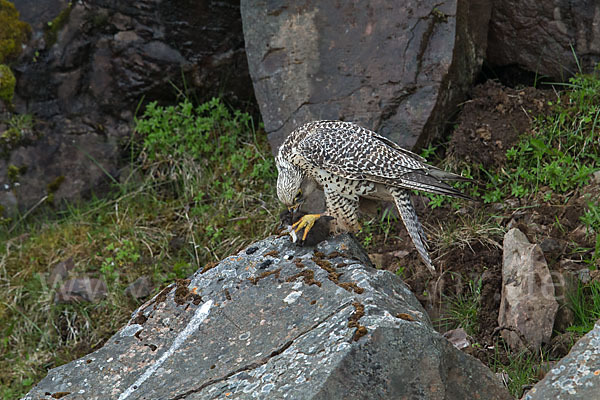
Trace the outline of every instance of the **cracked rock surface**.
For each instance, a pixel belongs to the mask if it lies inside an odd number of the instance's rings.
[[[52,370],[24,399],[53,399],[58,395],[65,399],[288,399],[369,399],[392,398],[454,399],[462,398],[505,399],[512,398],[487,367],[457,349],[434,330],[424,310],[405,284],[393,273],[374,269],[356,241],[348,235],[341,235],[312,247],[297,247],[286,237],[269,237],[220,262],[197,271],[190,279],[178,280],[134,312],[130,321],[99,350],[80,359]]]
[[[374,0],[358,2],[326,2],[310,0],[292,3],[279,0],[264,2],[241,0],[241,12],[250,74],[271,146],[275,151],[288,133],[301,124],[318,119],[338,119],[356,122],[385,136],[408,149],[422,145],[443,132],[446,122],[463,100],[480,68],[486,49],[488,24],[492,3],[488,0],[464,0],[401,2]]]
[[[559,361],[523,398],[524,400],[561,399],[598,399],[600,391],[600,321],[595,324],[593,329],[589,332],[574,345],[568,355]]]

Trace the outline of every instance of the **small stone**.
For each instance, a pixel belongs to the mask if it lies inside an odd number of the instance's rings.
[[[254,253],[258,250],[258,247],[257,247],[253,246],[255,247],[250,247],[246,250],[246,254],[249,255],[253,254]]]
[[[138,278],[125,289],[125,294],[131,296],[136,299],[144,298],[150,295],[152,286],[151,279],[146,276],[141,276]]]
[[[458,328],[445,332],[443,335],[447,340],[460,350],[464,349],[470,346],[471,344],[468,338],[466,331],[462,328]]]
[[[55,303],[70,303],[83,301],[96,302],[105,297],[107,293],[107,287],[105,281],[95,278],[84,277],[70,279],[63,283],[63,284],[57,292],[55,298]]]

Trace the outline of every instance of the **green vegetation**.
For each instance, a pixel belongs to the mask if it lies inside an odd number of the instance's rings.
[[[503,352],[506,356],[501,355],[500,350],[501,343],[497,343],[495,347],[496,354],[490,367],[493,372],[503,374],[504,382],[510,393],[518,399],[522,397],[525,388],[534,384],[542,378],[550,367],[548,355],[544,351],[537,355],[527,351],[512,354],[506,346]]]
[[[600,79],[595,75],[579,75],[570,79],[569,90],[553,105],[553,112],[545,116],[538,116],[535,121],[533,132],[526,134],[518,144],[506,152],[509,170],[488,173],[489,181],[486,188],[487,192],[482,198],[487,202],[498,201],[509,196],[521,198],[539,195],[546,201],[550,201],[555,194],[564,194],[589,182],[592,173],[600,168],[600,150],[598,118],[600,114]]]
[[[66,8],[62,10],[54,20],[48,22],[46,28],[45,26],[44,35],[46,48],[49,48],[56,43],[57,39],[58,33],[66,24],[68,22],[73,5],[73,3],[69,2]]]
[[[573,289],[567,292],[567,298],[569,307],[573,310],[575,317],[574,324],[566,330],[578,333],[582,335],[588,332],[593,328],[595,323],[600,319],[600,282],[596,281],[592,281],[586,285],[578,280]]]
[[[0,399],[19,398],[50,369],[95,350],[126,322],[132,312],[141,303],[124,295],[124,289],[141,275],[149,276],[154,284],[154,293],[177,278],[185,278],[208,262],[215,261],[272,232],[276,226],[279,206],[275,196],[276,172],[264,132],[258,129],[247,114],[231,110],[217,99],[197,107],[186,99],[176,106],[163,107],[151,102],[136,122],[136,131],[131,148],[131,162],[111,196],[77,205],[67,204],[63,211],[48,210],[48,216],[38,213],[5,230],[0,229]],[[50,286],[49,275],[56,264],[71,258],[75,265],[70,277],[91,276],[105,279],[108,289],[107,297],[97,303],[54,304],[54,291]],[[57,190],[61,182],[56,181],[47,190]]]
[[[0,100],[4,101],[5,103],[10,104],[12,101],[14,95],[14,91],[16,84],[16,80],[13,73],[9,66],[4,64],[0,64]]]
[[[470,279],[465,290],[451,297],[447,295],[444,302],[449,307],[446,315],[437,322],[445,326],[445,330],[455,329],[460,328],[464,329],[467,334],[471,336],[475,335],[479,331],[478,311],[481,294],[481,285],[482,283],[481,278],[476,281]]]
[[[20,54],[22,49],[22,45],[27,41],[31,32],[31,27],[26,23],[19,20],[19,13],[11,2],[4,0],[0,0],[0,64],[4,63],[8,60],[14,58]]]

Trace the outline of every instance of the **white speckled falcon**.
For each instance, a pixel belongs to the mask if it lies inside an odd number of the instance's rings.
[[[339,121],[314,121],[299,127],[288,136],[279,149],[276,161],[278,171],[277,192],[279,198],[290,210],[295,211],[312,191],[320,187],[324,191],[327,210],[325,214],[307,214],[292,226],[296,232],[304,228],[303,240],[318,218],[327,215],[335,218],[338,230],[352,232],[360,229],[357,216],[360,197],[394,202],[410,236],[423,261],[430,270],[435,270],[426,248],[426,237],[410,199],[410,190],[414,189],[422,191],[468,199],[470,198],[446,183],[447,180],[470,180],[459,175],[443,171],[426,163],[425,159],[401,147],[392,141],[354,123]]]

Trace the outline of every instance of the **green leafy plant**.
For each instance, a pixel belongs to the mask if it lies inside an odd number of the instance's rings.
[[[577,281],[573,289],[567,292],[568,305],[573,311],[575,315],[575,320],[572,326],[566,329],[569,331],[576,332],[583,335],[588,332],[593,328],[595,323],[600,317],[600,282],[594,281],[587,284]]]

